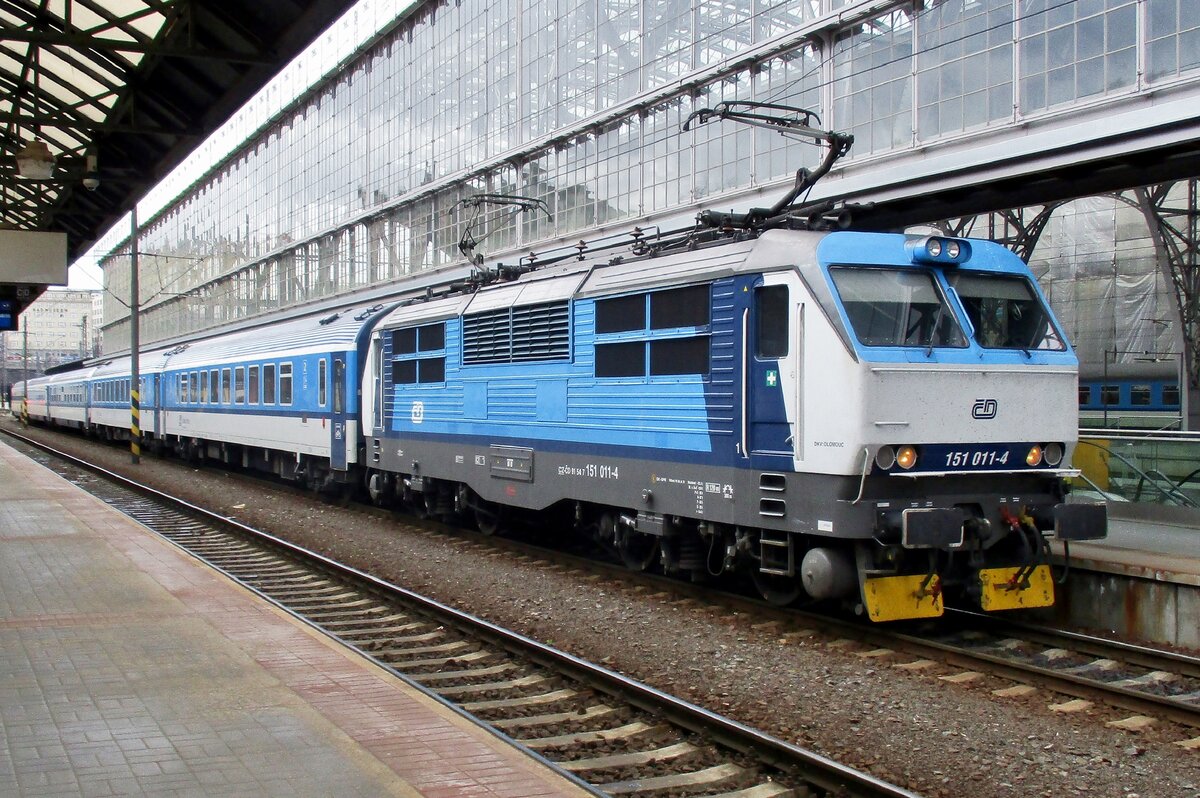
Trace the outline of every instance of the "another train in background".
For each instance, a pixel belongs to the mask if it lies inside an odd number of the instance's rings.
[[[1106,429],[1182,430],[1183,426],[1183,399],[1180,380],[1180,361],[1178,355],[1169,355],[1128,363],[1110,363],[1105,366],[1081,364],[1078,389],[1079,407],[1080,429]]]

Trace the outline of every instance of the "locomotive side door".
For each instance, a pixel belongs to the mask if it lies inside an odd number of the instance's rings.
[[[744,350],[747,398],[745,411],[748,415],[749,452],[754,457],[764,456],[786,457],[788,462],[761,466],[781,468],[790,467],[792,458],[801,456],[800,445],[801,350],[802,342],[803,308],[801,286],[794,272],[779,272],[765,275],[753,288],[746,342]]]
[[[345,353],[335,353],[333,357],[333,368],[330,376],[332,387],[330,458],[330,466],[336,470],[347,470],[347,412],[346,357]]]

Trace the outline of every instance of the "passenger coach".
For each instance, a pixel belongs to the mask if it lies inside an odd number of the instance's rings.
[[[182,344],[164,353],[159,390],[162,441],[184,456],[209,458],[245,467],[268,471],[288,479],[303,481],[316,489],[329,490],[355,482],[359,458],[358,391],[359,360],[367,345],[367,333],[382,314],[383,303],[302,317]]]

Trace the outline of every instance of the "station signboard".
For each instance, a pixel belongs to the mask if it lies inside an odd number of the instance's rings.
[[[15,302],[8,300],[0,300],[0,332],[7,331],[13,331],[18,330],[19,310]]]

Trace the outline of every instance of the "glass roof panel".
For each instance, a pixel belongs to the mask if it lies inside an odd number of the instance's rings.
[[[52,39],[67,31],[72,35],[57,42],[35,44],[9,39],[0,44],[0,83],[9,89],[1,93],[0,108],[9,120],[0,124],[4,154],[11,156],[19,146],[37,136],[47,143],[56,157],[69,156],[80,157],[91,144],[90,138],[109,116],[127,87],[130,72],[146,55],[113,48],[111,42],[151,43],[163,33],[167,17],[161,0],[44,0],[24,6],[6,2],[0,10],[0,25],[13,30],[36,30]],[[40,211],[58,201],[63,189],[48,182],[27,182],[17,177],[15,183],[5,182],[0,193],[5,199],[5,221],[16,210]],[[94,44],[86,42],[88,35],[97,39]]]

